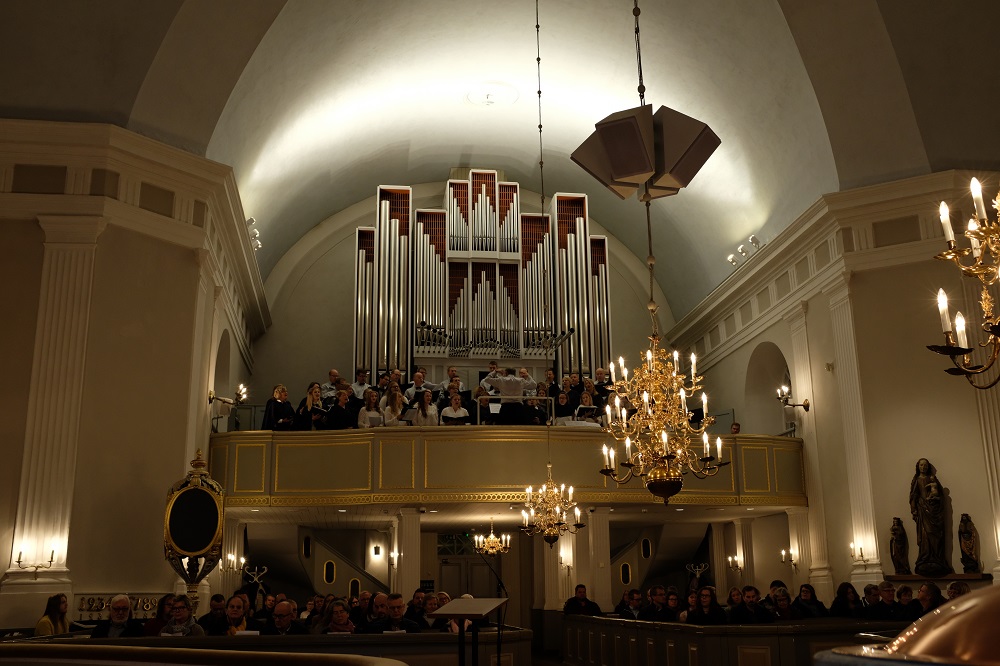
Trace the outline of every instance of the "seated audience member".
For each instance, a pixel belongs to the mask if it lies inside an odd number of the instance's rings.
[[[377,392],[371,389],[366,389],[364,396],[364,405],[359,412],[357,422],[358,428],[367,428],[385,425],[383,412],[378,408],[378,396]]]
[[[574,411],[574,420],[592,423],[599,425],[603,425],[603,416],[594,403],[592,394],[587,392],[580,392],[580,402]]]
[[[404,617],[415,621],[419,617],[423,610],[423,601],[426,595],[426,591],[422,588],[417,588],[413,593],[411,600],[408,604]]]
[[[277,384],[273,390],[272,397],[266,402],[261,429],[268,430],[284,431],[293,429],[295,420],[295,410],[288,401],[288,390],[283,384]]]
[[[786,588],[780,587],[774,593],[773,598],[775,605],[774,612],[778,620],[798,620],[802,619],[802,614],[800,610],[792,606],[792,599],[790,594]]]
[[[561,390],[557,396],[554,408],[554,419],[556,425],[565,425],[566,422],[574,418],[574,408],[570,402],[569,398],[569,394]]]
[[[624,590],[618,603],[613,610],[613,614],[620,615],[624,611],[629,608],[629,590]],[[630,618],[623,618],[626,619],[632,619]],[[640,600],[640,606],[641,604],[641,598]]]
[[[233,595],[226,601],[226,615],[227,623],[225,635],[234,636],[239,632],[247,630],[247,626],[248,620],[247,615],[248,607],[245,603],[243,597],[239,595]]]
[[[323,626],[322,633],[355,633],[355,627],[351,620],[347,603],[341,600],[335,600],[328,605],[322,624]]]
[[[967,582],[960,581],[953,581],[947,586],[946,590],[947,598],[951,600],[970,593],[971,589]]]
[[[896,592],[896,600],[905,608],[913,601],[913,589],[907,585],[901,585]]]
[[[368,628],[373,624],[387,616],[387,594],[379,592],[371,596],[369,601],[367,610],[360,619],[360,621],[352,619],[355,625],[355,633],[368,633]]]
[[[404,617],[406,604],[401,594],[392,592],[387,599],[387,615],[372,623],[366,628],[366,633],[397,633],[401,632],[410,633],[419,633],[421,629],[417,623]]]
[[[726,614],[718,602],[714,587],[708,586],[702,586],[698,591],[698,603],[695,609],[689,611],[686,618],[687,624],[706,625],[722,625],[727,624],[727,619]]]
[[[162,630],[168,623],[172,617],[175,594],[169,593],[164,595],[159,599],[155,616],[144,623],[143,628],[143,633],[147,636],[159,636]]]
[[[565,602],[563,611],[565,615],[576,614],[594,616],[601,616],[602,612],[598,604],[587,598],[587,590],[584,584],[579,584],[575,587],[574,596],[569,599]]]
[[[65,634],[69,632],[69,622],[67,618],[68,606],[68,600],[66,594],[55,594],[48,598],[43,616],[38,621],[35,626],[34,636],[44,636]]]
[[[396,382],[390,382],[389,387],[385,395],[380,402],[380,408],[383,413],[384,425],[389,426],[396,426],[407,425],[400,420],[405,412],[406,408],[405,399],[399,386]]]
[[[299,620],[306,620],[310,618],[312,614],[314,607],[314,600],[311,598],[307,600],[305,608],[299,615]]]
[[[425,390],[420,393],[420,398],[417,404],[416,411],[411,422],[412,426],[435,426],[439,424],[439,415],[436,407],[433,403],[433,393],[429,390]]]
[[[326,428],[328,412],[320,396],[320,386],[318,382],[311,382],[307,388],[306,397],[301,400],[296,411],[295,430],[321,430]]]
[[[814,587],[809,584],[801,584],[799,594],[792,603],[792,608],[798,610],[803,619],[828,617],[829,611],[821,601],[817,599]]]
[[[687,618],[689,614],[697,609],[699,602],[699,594],[697,590],[690,590],[687,596],[687,604],[685,608],[678,613],[678,622],[685,623],[687,622]]]
[[[742,587],[742,601],[730,611],[729,619],[731,624],[757,624],[774,622],[776,618],[774,613],[760,605],[760,592],[756,587],[750,585]]]
[[[780,588],[785,588],[787,592],[787,586],[783,581],[776,579],[771,581],[769,588],[769,594],[760,602],[764,607],[774,612],[776,605],[774,598],[775,592]]]
[[[676,587],[672,586],[668,586],[666,590],[666,603],[667,609],[673,613],[676,619],[675,621],[680,621],[679,616],[681,610],[680,603],[680,594]]]
[[[866,608],[876,604],[880,601],[880,598],[878,585],[874,584],[868,584],[863,588],[864,596],[862,600],[862,605]]]
[[[865,615],[866,619],[878,621],[898,621],[906,619],[903,607],[895,600],[895,589],[892,583],[888,581],[882,581],[877,587],[880,598],[878,602],[867,607]]]
[[[278,601],[275,595],[268,593],[264,596],[263,606],[254,618],[260,621],[268,621],[270,618]]]
[[[336,403],[329,408],[326,424],[326,428],[333,430],[339,430],[348,429],[356,427],[357,421],[357,417],[351,414],[348,404],[353,394],[350,390],[339,390],[336,395]]]
[[[220,594],[213,594],[209,601],[210,608],[209,612],[198,618],[198,623],[205,631],[206,635],[225,635],[228,628],[228,623],[226,617],[226,598]]]
[[[741,589],[737,586],[731,587],[727,596],[727,602],[723,609],[727,612],[727,616],[731,616],[731,611],[743,602]]]
[[[623,597],[624,607],[616,606],[617,616],[621,619],[632,620],[636,620],[640,618],[640,612],[642,604],[642,595],[639,590],[634,588],[624,592]]]
[[[355,397],[360,400],[364,400],[364,392],[372,387],[367,383],[368,373],[365,369],[356,369],[355,381],[351,386],[351,388]]]
[[[448,593],[444,591],[437,592],[439,608],[442,608],[446,605],[451,602],[452,599]]]
[[[927,582],[920,586],[917,591],[916,598],[906,608],[906,619],[913,621],[934,610],[946,601],[940,589],[935,583]]]
[[[648,594],[650,603],[639,611],[637,615],[637,619],[645,621],[666,622],[673,622],[677,620],[676,610],[669,607],[667,591],[662,585],[655,585],[649,589]],[[632,598],[630,595],[630,604]]]
[[[456,393],[451,396],[450,406],[446,407],[441,413],[441,421],[443,425],[463,425],[468,424],[470,420],[469,413],[462,405],[461,396]]]
[[[460,628],[458,623],[455,618],[450,618],[448,624],[448,632],[454,634],[460,633]],[[469,619],[460,620],[463,624],[464,631],[468,631],[472,626],[472,621]],[[460,598],[467,599],[471,599],[474,597],[470,594],[464,594]]]
[[[261,635],[306,635],[310,632],[304,626],[294,619],[296,614],[291,603],[287,600],[276,604],[271,614],[270,619],[260,630]]]
[[[862,609],[862,605],[859,596],[851,583],[847,582],[842,582],[837,589],[836,597],[831,604],[830,611],[830,616],[854,618],[859,616]]]
[[[423,603],[423,611],[418,619],[414,620],[423,631],[448,631],[448,621],[443,618],[429,617],[429,614],[436,612],[440,606],[437,595],[429,591],[425,596]]]
[[[321,399],[325,401],[327,400],[331,400],[337,391],[341,381],[338,369],[331,369],[328,374],[329,376],[329,381],[321,385]]]
[[[172,604],[172,616],[170,620],[160,633],[161,636],[205,636],[205,630],[196,622],[192,612],[192,605],[187,595],[179,595],[174,598]]]
[[[367,615],[369,604],[370,606],[371,593],[366,590],[362,590],[359,595],[357,604],[354,605],[350,610],[350,618],[353,624],[357,627],[362,623]]]
[[[501,395],[501,406],[497,421],[500,425],[517,425],[523,422],[521,397],[526,389],[533,387],[536,383],[526,371],[520,377],[513,368],[507,368],[502,372],[492,372],[483,379],[480,385],[484,388],[495,388]]]
[[[490,395],[488,390],[482,387],[477,387],[474,393],[474,397],[478,411],[479,417],[479,425],[495,425],[495,416],[490,407]]]
[[[120,593],[112,598],[109,605],[110,615],[108,620],[99,620],[91,633],[91,638],[127,638],[144,636],[143,626],[139,621],[131,617],[131,602],[128,596]]]

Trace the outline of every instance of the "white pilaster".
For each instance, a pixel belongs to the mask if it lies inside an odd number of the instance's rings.
[[[710,570],[718,592],[722,596],[734,583],[730,582],[727,554],[725,548],[725,522],[712,522],[711,527],[711,555]]]
[[[6,591],[20,585],[39,587],[56,582],[69,595],[70,580],[67,565],[67,547],[71,518],[84,377],[95,254],[98,238],[107,224],[103,218],[91,216],[40,216],[38,221],[45,233],[44,251],[21,477],[10,567],[3,585]],[[25,564],[45,563],[53,556],[53,565],[36,576],[17,567],[18,553]]]
[[[822,599],[833,599],[833,578],[828,555],[820,458],[815,416],[815,412],[796,408],[795,412],[799,423],[798,429],[803,442],[806,492],[808,499],[808,515],[801,518],[801,525],[808,526],[808,532],[802,530],[797,536],[798,546],[794,546],[804,554],[798,566],[799,575],[808,579]],[[789,309],[784,316],[790,328],[793,357],[793,394],[799,404],[804,399],[811,399],[813,392],[808,334],[806,323],[807,302],[803,301]],[[792,513],[789,514],[790,535],[792,531]]]
[[[532,537],[536,539],[535,547],[542,552],[544,585],[544,610],[556,610],[561,611],[568,596],[562,593],[566,585],[563,580],[566,576],[566,570],[560,566],[560,547],[565,544],[562,538],[551,547],[538,537]]]
[[[878,583],[882,580],[881,565],[875,528],[874,506],[864,414],[853,314],[849,286],[849,273],[845,275],[827,290],[829,296],[836,360],[836,376],[844,440],[844,449],[847,471],[848,494],[850,499],[853,533],[851,539],[859,549],[863,548],[868,564],[853,563],[850,581],[858,588],[868,583]]]
[[[590,572],[588,588],[588,597],[594,601],[603,609],[613,609],[615,604],[612,598],[611,588],[612,572],[610,566],[610,540],[609,529],[610,507],[594,507],[588,514],[586,529],[588,533],[590,564]]]
[[[212,353],[214,314],[216,287],[212,267],[211,254],[207,249],[195,250],[199,266],[199,279],[195,296],[195,315],[192,333],[192,364],[190,373],[188,423],[186,434],[187,441],[185,449],[189,457],[193,458],[196,450],[201,449],[207,454],[208,440],[211,427],[211,411],[207,398],[210,385],[209,380],[213,365],[210,361]]]
[[[754,565],[753,540],[752,524],[754,519],[750,518],[737,518],[732,521],[736,527],[737,553],[742,570],[740,576],[743,585],[756,585]]]
[[[812,579],[810,565],[813,560],[811,551],[810,524],[810,510],[806,507],[788,507],[785,512],[788,518],[789,540],[789,548],[794,566],[790,566],[793,589],[797,590],[800,583],[809,582],[816,589],[818,597],[823,600],[833,599],[834,593],[832,579],[828,576],[824,588],[820,589]]]
[[[417,508],[399,508],[396,538],[395,542],[396,562],[393,584],[393,591],[411,591],[419,587],[420,579],[420,514]]]

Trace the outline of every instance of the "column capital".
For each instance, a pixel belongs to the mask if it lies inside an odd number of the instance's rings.
[[[45,233],[45,243],[50,244],[60,243],[71,244],[94,244],[106,227],[107,223],[106,218],[99,216],[69,215],[41,215],[37,217],[37,221]]]
[[[830,306],[834,307],[849,299],[850,293],[850,283],[852,275],[852,271],[846,270],[837,274],[826,283],[821,289],[822,293],[828,296],[830,302]]]
[[[805,325],[805,318],[808,308],[808,301],[802,300],[792,304],[782,313],[781,317],[794,328]]]
[[[794,516],[807,515],[809,511],[809,507],[805,506],[794,506],[788,507],[785,510],[786,515],[790,516]]]

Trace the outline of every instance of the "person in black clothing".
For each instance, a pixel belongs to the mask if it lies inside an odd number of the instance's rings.
[[[354,412],[354,416],[348,406],[353,394],[347,390],[339,390],[336,395],[336,403],[330,407],[325,422],[326,429],[336,430],[347,429],[356,427],[357,421],[357,413],[360,409]]]
[[[859,596],[856,590],[852,584],[845,581],[838,586],[836,596],[830,607],[830,616],[835,617],[843,617],[854,618],[859,616],[862,610],[862,604]]]
[[[387,616],[377,620],[366,627],[365,633],[379,633],[395,632],[418,633],[422,630],[417,623],[404,617],[406,604],[401,594],[393,593],[388,596],[387,605]]]
[[[667,602],[667,592],[665,588],[659,584],[650,588],[649,593],[650,603],[639,612],[637,619],[645,621],[666,622],[673,622],[677,620],[676,611],[668,607]]]
[[[803,619],[828,617],[829,612],[823,603],[816,598],[815,590],[811,584],[802,584],[797,598],[791,604],[793,608],[799,610]]]
[[[309,635],[309,630],[293,618],[295,614],[291,604],[287,600],[276,604],[266,623],[260,628],[260,635]]]
[[[404,614],[405,618],[416,622],[418,618],[422,615],[423,609],[423,602],[427,592],[422,588],[417,588],[414,592],[410,602],[408,605]]]
[[[261,428],[267,430],[287,431],[293,429],[295,420],[295,410],[288,401],[288,392],[285,385],[279,384],[273,388],[272,398],[267,401]]]
[[[587,598],[586,586],[582,584],[578,584],[575,589],[574,597],[569,598],[564,605],[564,615],[577,614],[595,616],[601,616],[602,612],[598,604]]]
[[[640,608],[642,604],[642,595],[639,590],[634,588],[627,591],[624,598],[626,606],[618,612],[619,619],[635,620],[640,618]]]
[[[689,611],[686,620],[687,624],[706,625],[723,625],[727,624],[727,618],[724,610],[718,602],[714,587],[708,586],[702,586],[698,591],[698,602],[694,610]]]
[[[91,634],[91,638],[119,638],[140,637],[144,636],[144,631],[141,623],[131,617],[131,601],[127,595],[119,594],[112,598],[110,604],[110,620],[99,620]]]
[[[942,604],[946,601],[940,589],[935,583],[927,582],[919,587],[917,591],[916,599],[912,600],[905,608],[906,620],[915,620],[930,612]]]
[[[327,411],[322,402],[320,384],[312,381],[307,388],[306,396],[300,402],[296,411],[295,424],[295,430],[321,430],[327,428]]]
[[[760,596],[759,590],[750,584],[742,588],[742,602],[732,609],[729,618],[731,624],[747,624],[770,623],[775,621],[776,615],[759,604]]]
[[[878,621],[898,621],[906,619],[906,615],[901,604],[895,600],[895,589],[892,583],[888,581],[882,581],[878,586],[878,591],[880,599],[877,603],[872,604],[867,607],[865,615],[866,619]]]
[[[436,611],[440,607],[438,596],[429,590],[425,595],[423,605],[423,610],[419,617],[415,620],[422,631],[430,631],[447,632],[449,629],[449,622],[446,618],[432,617],[428,616]]]
[[[360,622],[355,621],[355,633],[368,633],[368,627],[373,624],[383,619],[387,616],[387,595],[381,591],[372,596],[369,603],[367,612],[361,617]]]
[[[220,594],[214,594],[210,599],[210,611],[202,616],[197,621],[205,631],[206,635],[224,635],[228,627],[226,616],[226,599],[224,595]]]

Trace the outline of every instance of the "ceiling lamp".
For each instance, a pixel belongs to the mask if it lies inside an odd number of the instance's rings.
[[[552,464],[547,462],[547,480],[536,493],[531,486],[526,488],[526,510],[521,510],[524,523],[521,530],[530,536],[541,534],[544,541],[552,547],[562,533],[567,532],[574,534],[586,525],[581,521],[581,512],[573,498],[573,487],[566,488],[565,484],[557,485],[552,478]],[[575,522],[570,525],[567,521],[570,509],[573,511]]]
[[[947,204],[941,202],[939,212],[948,248],[934,258],[954,262],[966,277],[976,277],[981,283],[980,305],[982,317],[981,329],[988,337],[976,346],[987,348],[989,356],[982,365],[973,359],[974,346],[969,345],[966,321],[961,312],[957,312],[953,326],[947,297],[943,289],[938,291],[938,305],[945,345],[928,345],[930,350],[950,357],[955,367],[945,369],[950,374],[964,377],[976,389],[988,389],[1000,382],[1000,375],[992,379],[985,378],[977,384],[977,378],[990,370],[1000,354],[1000,316],[994,311],[995,303],[989,288],[997,283],[1000,272],[1000,222],[988,218],[982,196],[981,183],[973,177],[970,187],[975,209],[975,218],[970,218],[964,235],[971,241],[968,248],[957,247]],[[993,208],[998,209],[999,194],[998,199],[993,201]],[[962,261],[971,255],[971,261]]]
[[[643,201],[677,194],[681,188],[686,187],[721,143],[719,138],[708,125],[675,110],[662,106],[654,112],[652,106],[645,104],[641,57],[638,0],[634,0],[635,36],[640,106],[611,114],[594,125],[596,129],[571,155],[571,159],[622,200],[635,193]]]
[[[493,519],[491,516],[490,523],[490,531],[489,536],[485,536],[478,534],[474,536],[474,548],[476,552],[485,555],[493,556],[508,553],[510,549],[511,536],[508,534],[503,534],[498,537],[493,533]]]

